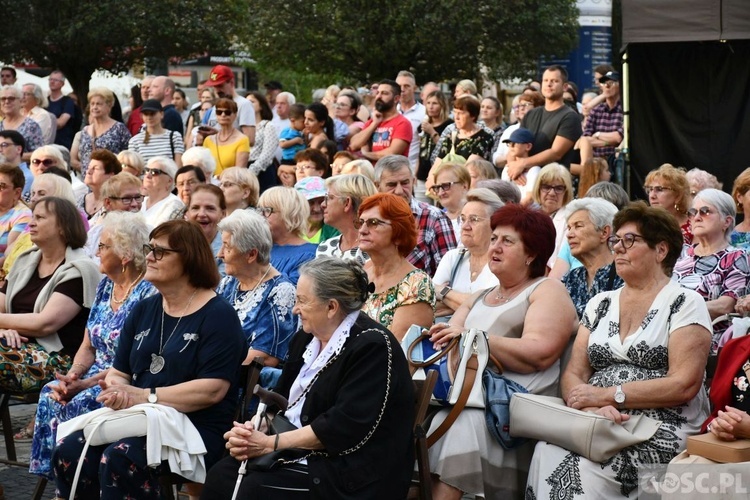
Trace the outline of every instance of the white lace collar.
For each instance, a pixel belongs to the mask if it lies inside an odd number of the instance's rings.
[[[346,316],[334,332],[322,352],[320,351],[321,344],[320,340],[315,338],[309,343],[303,355],[304,365],[315,371],[321,369],[328,361],[332,357],[340,353],[343,348],[344,344],[349,337],[350,331],[359,315],[359,311],[354,311]]]

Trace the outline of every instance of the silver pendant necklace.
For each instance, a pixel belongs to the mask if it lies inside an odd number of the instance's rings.
[[[177,329],[181,320],[190,306],[198,290],[196,289],[191,296],[188,302],[171,333],[165,342],[163,342],[163,336],[165,316],[164,307],[162,307],[160,341],[160,346],[158,354],[154,353],[151,354],[152,359],[149,370],[154,375],[162,371],[165,365],[165,360],[162,354],[165,346],[169,341]]]

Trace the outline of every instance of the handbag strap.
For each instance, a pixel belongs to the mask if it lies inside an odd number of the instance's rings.
[[[427,437],[427,447],[429,448],[443,436],[456,420],[458,416],[465,407],[477,376],[478,366],[478,356],[475,351],[468,361],[466,367],[466,374],[461,392],[456,403],[451,409],[446,417],[436,430]]]
[[[459,253],[459,257],[455,263],[452,269],[449,282],[448,281],[448,286],[452,287],[459,267],[468,252],[468,248],[462,248]]]
[[[448,355],[450,351],[456,347],[459,343],[461,338],[460,336],[452,337],[446,347],[442,349],[440,355],[428,362],[418,362],[412,361],[412,351],[421,343],[423,339],[431,337],[429,334],[422,334],[421,336],[414,340],[407,350],[407,360],[410,366],[416,368],[422,368],[433,364],[444,357]]]
[[[606,289],[603,291],[611,291],[613,288],[614,282],[616,275],[616,268],[614,262],[612,262],[609,274]]]

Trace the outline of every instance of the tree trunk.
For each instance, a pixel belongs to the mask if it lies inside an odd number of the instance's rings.
[[[73,89],[73,92],[77,95],[80,108],[86,115],[87,101],[87,96],[89,92],[89,84],[93,73],[96,69],[96,65],[78,61],[69,67],[61,65],[60,69],[65,75]]]

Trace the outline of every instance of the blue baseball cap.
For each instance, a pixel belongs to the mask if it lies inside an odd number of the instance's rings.
[[[505,143],[512,143],[521,144],[534,143],[534,134],[530,130],[523,128],[519,127],[518,129],[514,130],[511,134],[509,138],[503,141]]]

